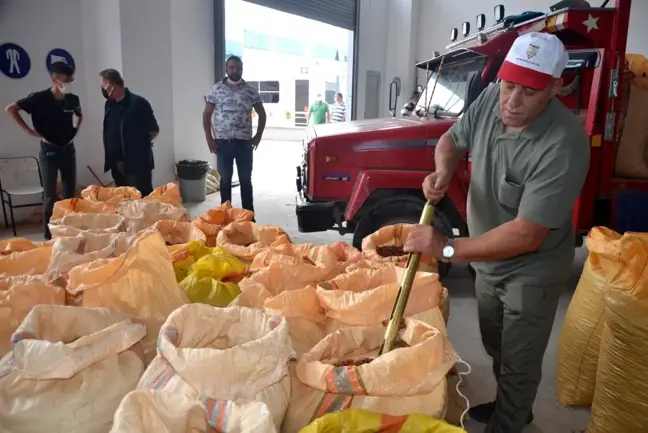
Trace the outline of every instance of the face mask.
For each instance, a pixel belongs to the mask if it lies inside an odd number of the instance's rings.
[[[112,88],[109,92],[106,88],[102,87],[101,89],[102,95],[103,95],[105,99],[109,99],[109,98],[113,91],[113,89]]]
[[[63,94],[68,94],[72,92],[72,83],[59,83],[58,85],[59,91]]]

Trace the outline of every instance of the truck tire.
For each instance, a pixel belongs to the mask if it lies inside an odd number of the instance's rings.
[[[361,250],[363,239],[383,227],[396,224],[416,224],[419,222],[425,201],[416,197],[400,197],[391,199],[386,198],[375,204],[359,221],[354,231],[353,244],[357,249]],[[444,211],[444,199],[436,206],[434,218],[434,225],[445,237],[454,237],[452,226],[448,217]],[[451,264],[439,262],[439,278],[443,279],[451,268]]]

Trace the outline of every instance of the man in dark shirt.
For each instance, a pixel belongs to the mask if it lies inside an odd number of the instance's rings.
[[[82,119],[82,115],[80,103],[78,96],[72,93],[72,87],[74,83],[74,70],[66,62],[56,62],[51,65],[50,74],[52,81],[52,87],[32,94],[8,106],[6,110],[16,122],[27,134],[40,139],[40,149],[39,156],[44,192],[43,215],[44,230],[46,239],[51,239],[48,225],[57,195],[57,177],[60,170],[63,198],[72,198],[75,192],[76,184],[76,154],[73,140],[76,135]],[[29,127],[22,117],[20,111],[23,111],[31,116],[33,128]]]
[[[120,73],[112,68],[100,72],[100,82],[102,94],[106,98],[103,131],[103,137],[105,152],[105,163],[104,168],[106,172],[110,170],[114,181],[117,186],[131,186],[137,188],[143,196],[149,195],[153,190],[152,179],[152,171],[154,167],[154,162],[152,148],[152,140],[159,134],[159,127],[150,104],[146,99],[129,91],[124,85],[124,81]]]

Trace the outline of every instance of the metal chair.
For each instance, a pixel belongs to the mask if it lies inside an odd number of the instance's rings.
[[[9,228],[9,221],[7,217],[7,211],[6,207],[8,206],[13,230],[13,235],[17,237],[16,227],[13,209],[29,207],[42,206],[44,199],[44,192],[43,183],[39,161],[36,157],[29,156],[27,157],[10,157],[0,158],[0,196],[5,223],[5,227]],[[37,195],[38,193],[41,197],[41,201],[37,203],[32,202],[25,204],[14,204],[14,198]],[[36,174],[38,177],[38,183],[36,183]]]

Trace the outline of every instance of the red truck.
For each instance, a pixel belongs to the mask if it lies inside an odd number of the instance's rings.
[[[577,231],[576,245],[582,245],[584,235],[596,224],[620,228],[619,203],[633,202],[632,194],[648,192],[648,181],[614,178],[614,165],[622,104],[621,95],[631,0],[616,0],[614,7],[590,7],[582,1],[560,2],[548,13],[529,12],[515,17],[503,18],[503,6],[496,7],[496,25],[483,30],[484,15],[477,16],[478,32],[468,37],[470,23],[463,23],[464,39],[449,45],[444,53],[416,66],[428,72],[428,81],[412,116],[356,121],[310,127],[304,142],[304,160],[297,170],[296,216],[301,233],[336,230],[341,234],[353,233],[353,244],[360,249],[363,238],[384,226],[397,223],[414,223],[419,220],[425,201],[420,188],[425,176],[434,170],[434,152],[438,140],[488,85],[497,80],[497,72],[515,38],[524,32],[538,31],[555,33],[569,50],[569,64],[563,75],[565,83],[559,98],[582,119],[591,141],[590,167],[586,183],[574,208],[573,221]],[[467,236],[466,205],[471,170],[470,155],[466,153],[453,179],[447,195],[437,206],[434,225],[447,236]],[[623,221],[648,221],[648,211],[639,217],[623,215]],[[449,265],[439,270],[442,277],[447,273]],[[458,30],[452,29],[452,40],[456,39]],[[624,227],[628,230],[642,231],[634,227]]]

